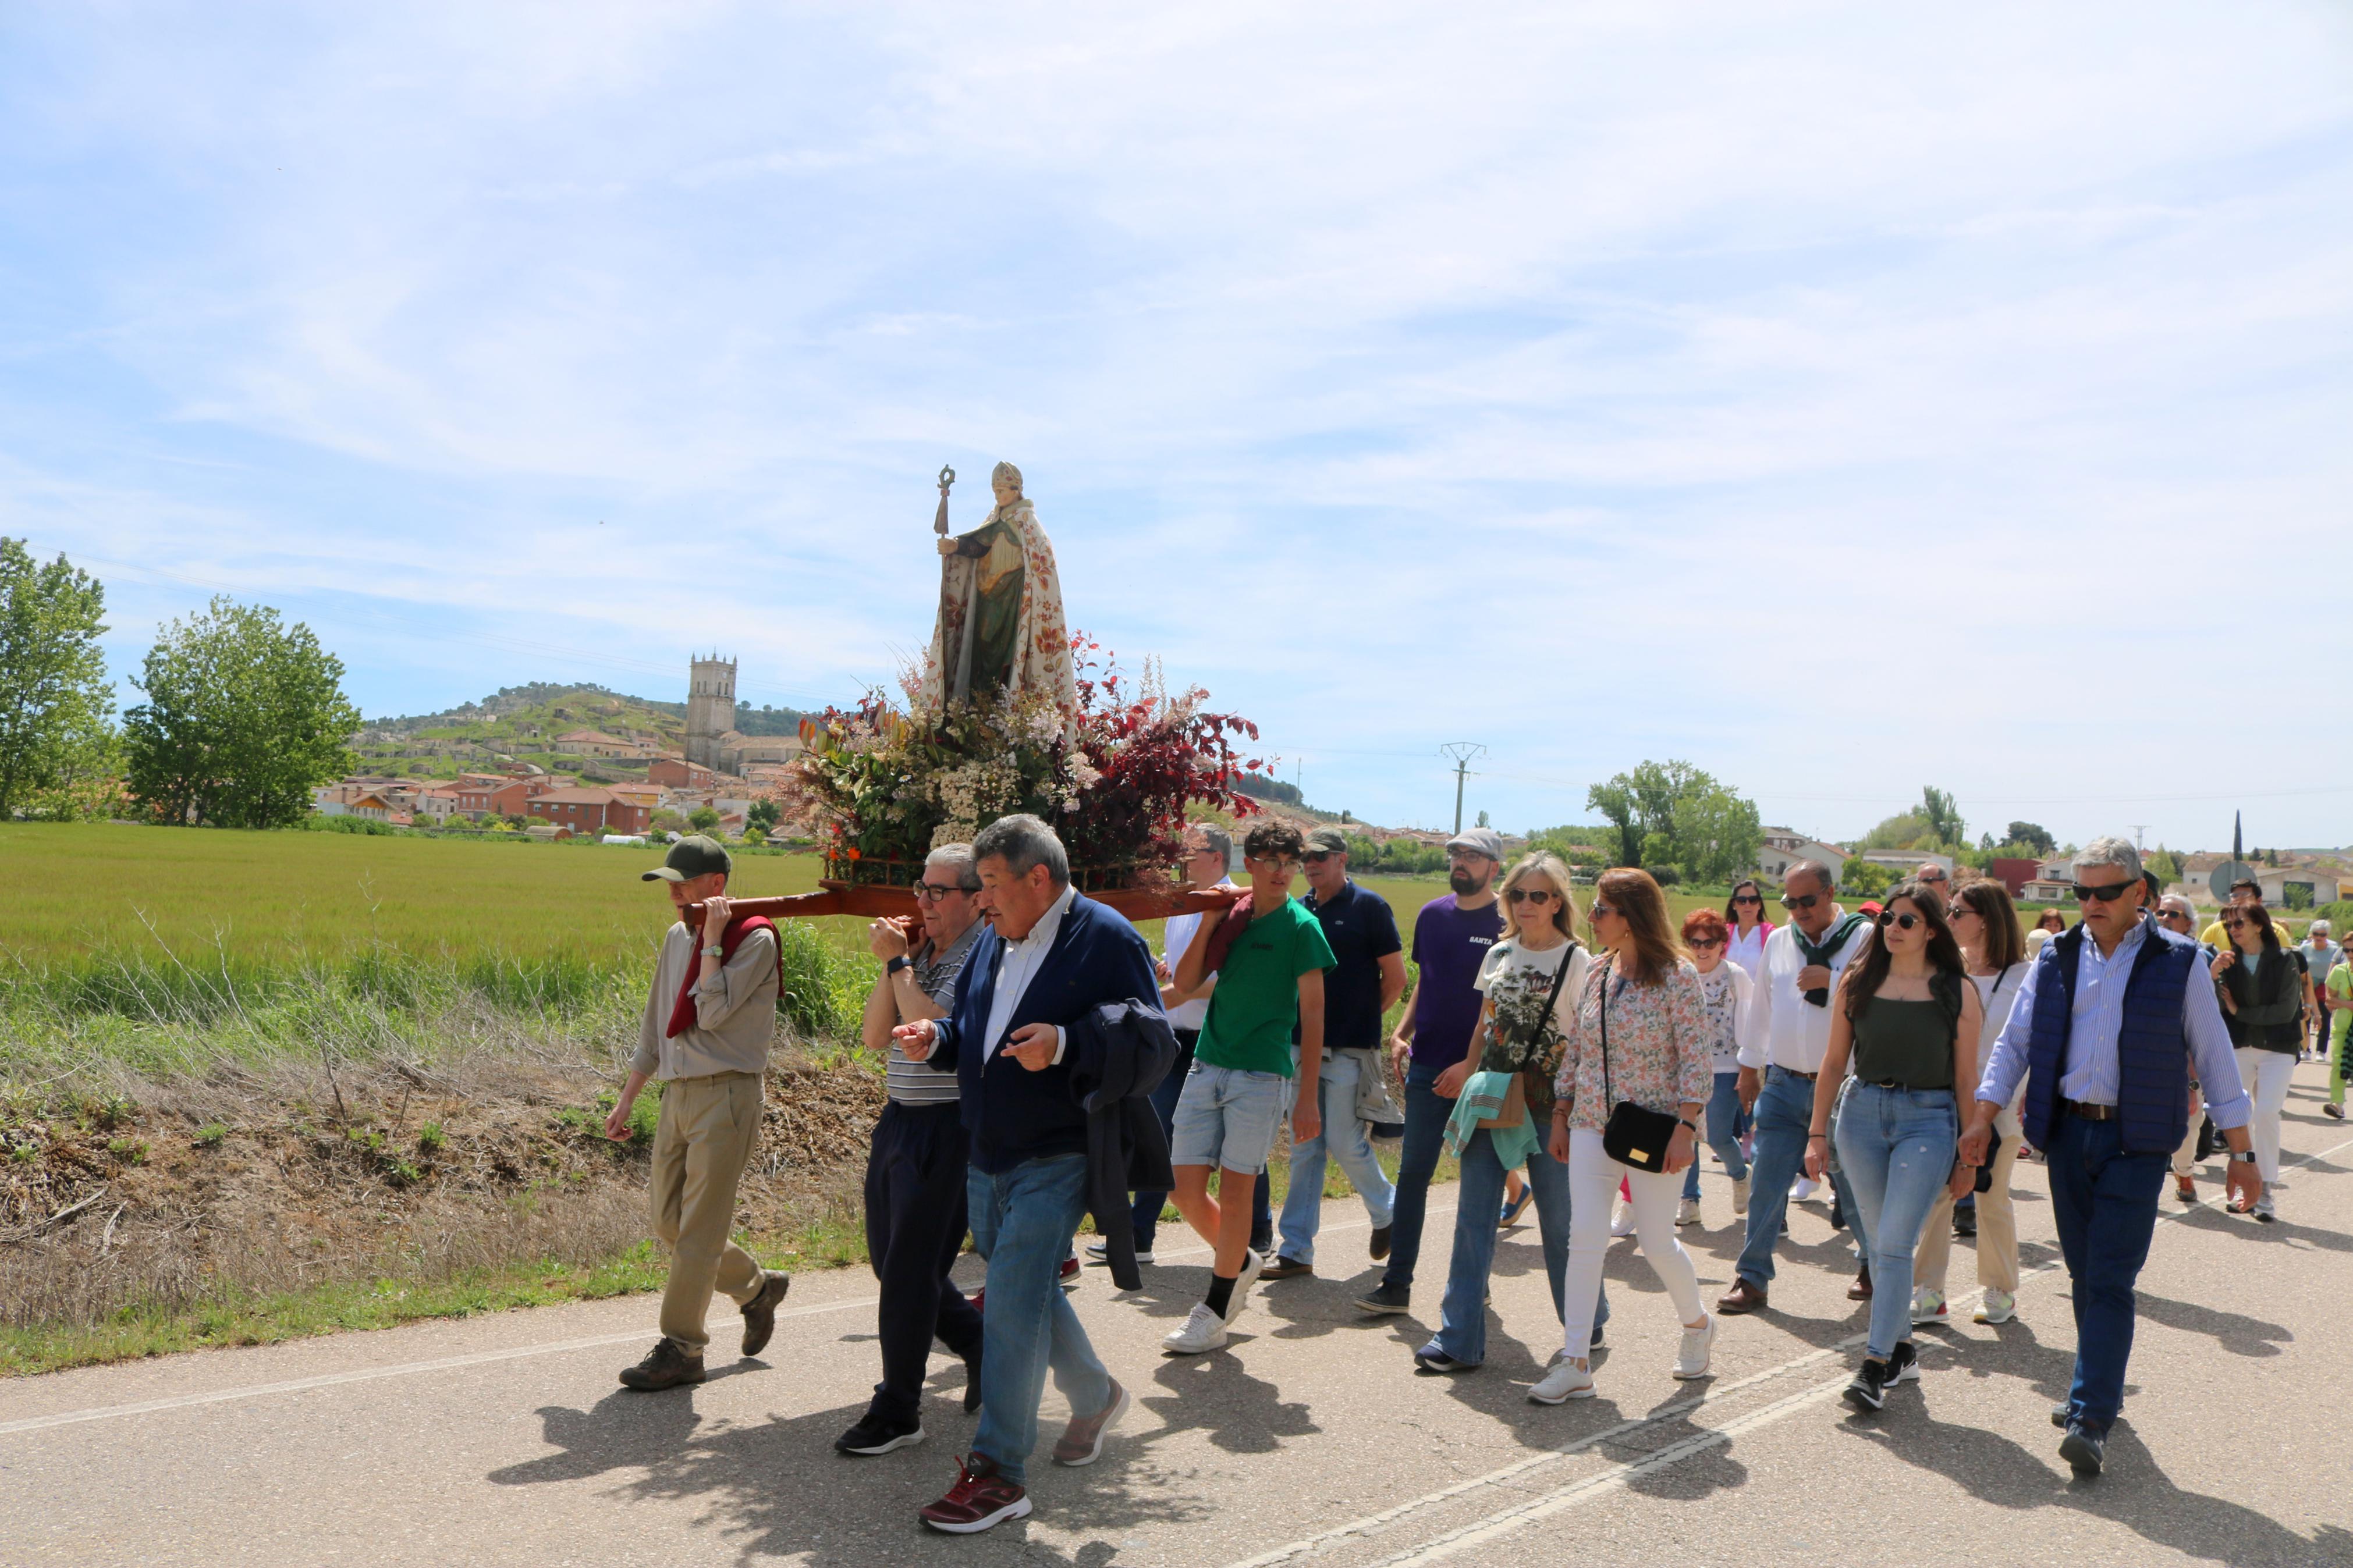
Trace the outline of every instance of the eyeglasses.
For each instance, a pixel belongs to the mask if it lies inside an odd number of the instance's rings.
[[[1696,951],[1711,950],[1725,945],[1722,938],[1713,938],[1694,937],[1687,940],[1686,945]]]
[[[2189,912],[2179,910],[2168,910],[2160,911],[2160,918],[2168,921],[2177,921],[2187,924],[2192,922],[2193,917]]]
[[[1783,895],[1779,901],[1785,909],[1796,910],[1810,910],[1824,896],[1816,892],[1798,897]]]
[[[1761,905],[1763,900],[1760,895],[1753,894],[1746,895],[1735,895],[1730,901],[1736,905],[1749,904]]]
[[[1515,904],[1525,902],[1540,905],[1552,901],[1557,895],[1549,890],[1516,889],[1506,893],[1507,901]]]
[[[919,902],[936,902],[954,893],[968,894],[977,890],[958,886],[944,886],[918,880],[912,890]]]
[[[1877,918],[1877,923],[1882,929],[1892,925],[1908,931],[1922,922],[1920,917],[1908,913],[1899,913],[1893,911],[1883,911]]]
[[[2104,902],[2113,902],[2141,886],[2136,879],[2115,884],[2098,885],[2073,884],[2072,890],[2074,898],[2080,903],[2095,900]]]
[[[1612,906],[1603,902],[1595,902],[1588,908],[1588,919],[1616,918],[1620,912]]]

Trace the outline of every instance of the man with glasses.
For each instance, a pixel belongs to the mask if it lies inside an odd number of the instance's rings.
[[[1920,863],[1914,871],[1913,878],[1943,903],[1949,903],[1952,888],[1949,875],[1942,866],[1934,860],[1926,860]]]
[[[863,1190],[870,1263],[880,1283],[877,1330],[884,1374],[866,1412],[835,1444],[845,1455],[873,1456],[923,1440],[919,1404],[934,1337],[966,1363],[965,1409],[976,1407],[980,1387],[983,1318],[948,1276],[967,1231],[967,1135],[961,1121],[958,1079],[892,1049],[892,1030],[902,1024],[949,1016],[961,973],[980,930],[979,883],[970,846],[954,843],[932,850],[914,889],[920,909],[920,944],[913,920],[884,917],[869,925],[870,951],[885,964],[865,1005],[860,1035],[868,1048],[887,1054],[886,1104],[875,1126]]]
[[[1437,1167],[1452,1101],[1434,1088],[1440,1074],[1466,1057],[1483,1000],[1475,984],[1488,952],[1503,932],[1503,919],[1494,889],[1503,855],[1502,837],[1493,829],[1473,827],[1459,834],[1448,843],[1450,893],[1425,904],[1417,918],[1411,955],[1419,974],[1391,1043],[1396,1067],[1406,1087],[1405,1128],[1395,1189],[1392,1230],[1374,1232],[1373,1258],[1388,1259],[1382,1281],[1354,1303],[1364,1311],[1379,1315],[1407,1312],[1424,1225],[1428,1187]]]
[[[2073,863],[2082,921],[2043,946],[1989,1055],[1958,1150],[1965,1164],[1983,1164],[1993,1117],[2026,1082],[2022,1120],[2026,1142],[2046,1152],[2054,1219],[2071,1282],[2077,1346],[2071,1395],[2052,1415],[2066,1433],[2059,1451],[2079,1476],[2097,1475],[2103,1464],[2105,1440],[2120,1410],[2135,1327],[2135,1281],[2147,1256],[2166,1169],[2186,1131],[2189,1081],[2193,1071],[2209,1097],[2206,1110],[2232,1149],[2227,1188],[2252,1208],[2263,1193],[2248,1127],[2253,1113],[2212,984],[2200,971],[2198,945],[2140,915],[2141,863],[2132,843],[2104,837],[2085,847]]]
[[[1738,1096],[1755,1116],[1755,1141],[1746,1237],[1733,1288],[1717,1302],[1717,1310],[1736,1316],[1766,1307],[1793,1179],[1801,1171],[1812,1121],[1815,1084],[1830,1035],[1831,994],[1847,965],[1867,947],[1865,917],[1848,913],[1833,901],[1833,873],[1820,861],[1804,860],[1788,867],[1782,902],[1792,917],[1768,938],[1753,1002],[1754,1026],[1739,1055]],[[1868,1256],[1851,1296],[1865,1299],[1870,1289]],[[1859,1248],[1865,1245],[1860,1226],[1853,1232]]]
[[[1307,835],[1303,864],[1309,892],[1303,906],[1316,917],[1335,960],[1324,979],[1324,1061],[1318,1079],[1322,1131],[1316,1137],[1294,1137],[1290,1158],[1290,1185],[1281,1218],[1282,1247],[1261,1278],[1272,1279],[1311,1275],[1328,1154],[1338,1162],[1363,1201],[1376,1237],[1385,1237],[1392,1223],[1395,1190],[1375,1157],[1366,1128],[1355,1110],[1361,1075],[1378,1072],[1383,1016],[1406,990],[1402,944],[1388,901],[1359,888],[1348,878],[1346,840],[1336,828],[1318,827]]]

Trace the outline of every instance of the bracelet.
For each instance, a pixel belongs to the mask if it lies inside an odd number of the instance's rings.
[[[1695,1123],[1690,1120],[1679,1117],[1678,1121],[1680,1125],[1697,1133],[1698,1129]]]
[[[1827,1141],[1827,1134],[1820,1132],[1810,1132],[1808,1136],[1809,1142],[1818,1139]]]

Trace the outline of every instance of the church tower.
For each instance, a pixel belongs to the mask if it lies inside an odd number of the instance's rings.
[[[719,658],[715,653],[709,658],[695,658],[691,663],[684,751],[688,762],[721,772],[721,736],[734,729],[736,660]]]

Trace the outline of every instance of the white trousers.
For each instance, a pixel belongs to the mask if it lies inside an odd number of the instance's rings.
[[[2257,1161],[2258,1173],[2267,1188],[2277,1182],[2280,1169],[2281,1119],[2298,1057],[2292,1053],[2242,1047],[2235,1051],[2243,1086],[2254,1103],[2249,1131]]]
[[[1572,1130],[1568,1167],[1571,1220],[1569,1251],[1564,1284],[1564,1344],[1572,1359],[1588,1355],[1593,1319],[1605,1267],[1613,1196],[1621,1178],[1628,1183],[1640,1250],[1669,1294],[1682,1324],[1694,1323],[1705,1315],[1694,1267],[1677,1237],[1673,1215],[1684,1175],[1635,1171],[1608,1156],[1599,1131]]]

